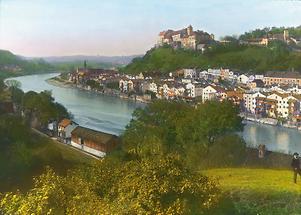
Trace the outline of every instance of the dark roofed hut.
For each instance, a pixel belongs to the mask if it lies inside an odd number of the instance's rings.
[[[71,133],[71,145],[82,150],[99,157],[104,157],[105,155],[113,150],[119,145],[120,141],[119,137],[115,135],[97,131],[79,126],[78,127],[74,129]]]

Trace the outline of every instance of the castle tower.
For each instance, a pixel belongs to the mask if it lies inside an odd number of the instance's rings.
[[[188,35],[192,35],[193,33],[193,28],[190,24],[187,28],[187,33]]]
[[[283,34],[284,40],[285,41],[289,40],[289,31],[288,30],[284,30]]]

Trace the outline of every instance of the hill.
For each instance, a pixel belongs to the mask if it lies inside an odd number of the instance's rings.
[[[63,72],[69,72],[79,67],[83,67],[84,61],[86,61],[89,67],[94,68],[114,69],[123,67],[130,63],[133,59],[137,57],[141,57],[141,55],[123,56],[97,56],[79,55],[76,55],[72,56],[57,56],[43,57],[42,59],[46,62],[52,65],[55,69],[60,71]],[[38,58],[33,58],[23,57],[24,59],[31,60],[38,60]]]
[[[5,50],[0,50],[0,78],[5,78],[13,76],[27,75],[31,74],[47,72],[54,70],[54,67],[47,63],[43,60],[42,59],[26,60],[24,58],[17,56],[10,52]]]
[[[288,27],[290,28],[284,27],[272,27],[270,28],[268,27],[260,29],[256,29],[248,32],[246,32],[239,37],[242,40],[252,39],[256,38],[260,38],[265,36],[268,34],[281,34],[286,30],[288,31],[289,35],[295,38],[301,38],[301,26],[297,26],[299,27]]]
[[[138,74],[142,72],[146,74],[166,74],[182,68],[198,68],[202,69],[215,68],[229,68],[233,70],[245,71],[249,72],[260,73],[271,70],[288,70],[293,68],[296,70],[301,70],[301,53],[291,51],[287,45],[276,41],[271,43],[266,47],[262,47],[247,45],[240,45],[239,43],[217,44],[212,46],[203,54],[199,52],[195,51],[180,49],[175,50],[168,46],[152,49],[145,54],[142,58],[135,58],[131,63],[121,70],[122,72],[130,74]]]
[[[80,61],[82,62],[86,60],[86,61],[95,63],[112,64],[116,64],[125,65],[131,62],[133,58],[138,57],[141,55],[123,56],[97,56],[79,55],[75,55],[73,56],[57,56],[43,57],[43,58],[46,62],[53,63],[59,63],[72,62],[76,62]]]

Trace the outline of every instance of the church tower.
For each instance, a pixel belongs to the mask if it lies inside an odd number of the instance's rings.
[[[289,31],[288,30],[284,30],[283,37],[284,37],[284,41],[288,41],[289,39]]]
[[[187,28],[187,33],[188,35],[192,35],[193,33],[193,28],[190,24]]]

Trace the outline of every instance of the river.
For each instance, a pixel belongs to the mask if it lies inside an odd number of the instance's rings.
[[[90,92],[73,88],[64,88],[51,85],[45,81],[48,79],[57,76],[59,73],[53,73],[51,74],[44,74],[24,76],[13,78],[21,83],[21,89],[25,92],[31,91],[40,92],[46,90],[52,91],[51,92],[56,101],[62,104],[71,112],[74,117],[74,121],[82,126],[101,131],[114,134],[121,134],[127,124],[130,121],[132,112],[138,107],[142,107],[144,105],[130,101],[122,100],[118,98],[104,95],[100,95],[93,92]]]
[[[114,134],[121,134],[131,118],[132,113],[136,108],[145,106],[144,105],[130,101],[118,99],[120,98],[101,95],[95,93],[73,88],[64,88],[48,84],[46,80],[59,74],[53,73],[51,74],[43,74],[18,77],[13,79],[18,80],[21,84],[22,90],[26,92],[31,91],[40,92],[44,90],[50,90],[56,101],[64,105],[74,116],[74,120],[82,126]],[[241,134],[249,147],[256,147],[260,144],[265,144],[268,150],[290,154],[296,151],[297,152],[301,153],[301,132],[291,129],[268,125],[264,125],[255,123],[248,122]]]

